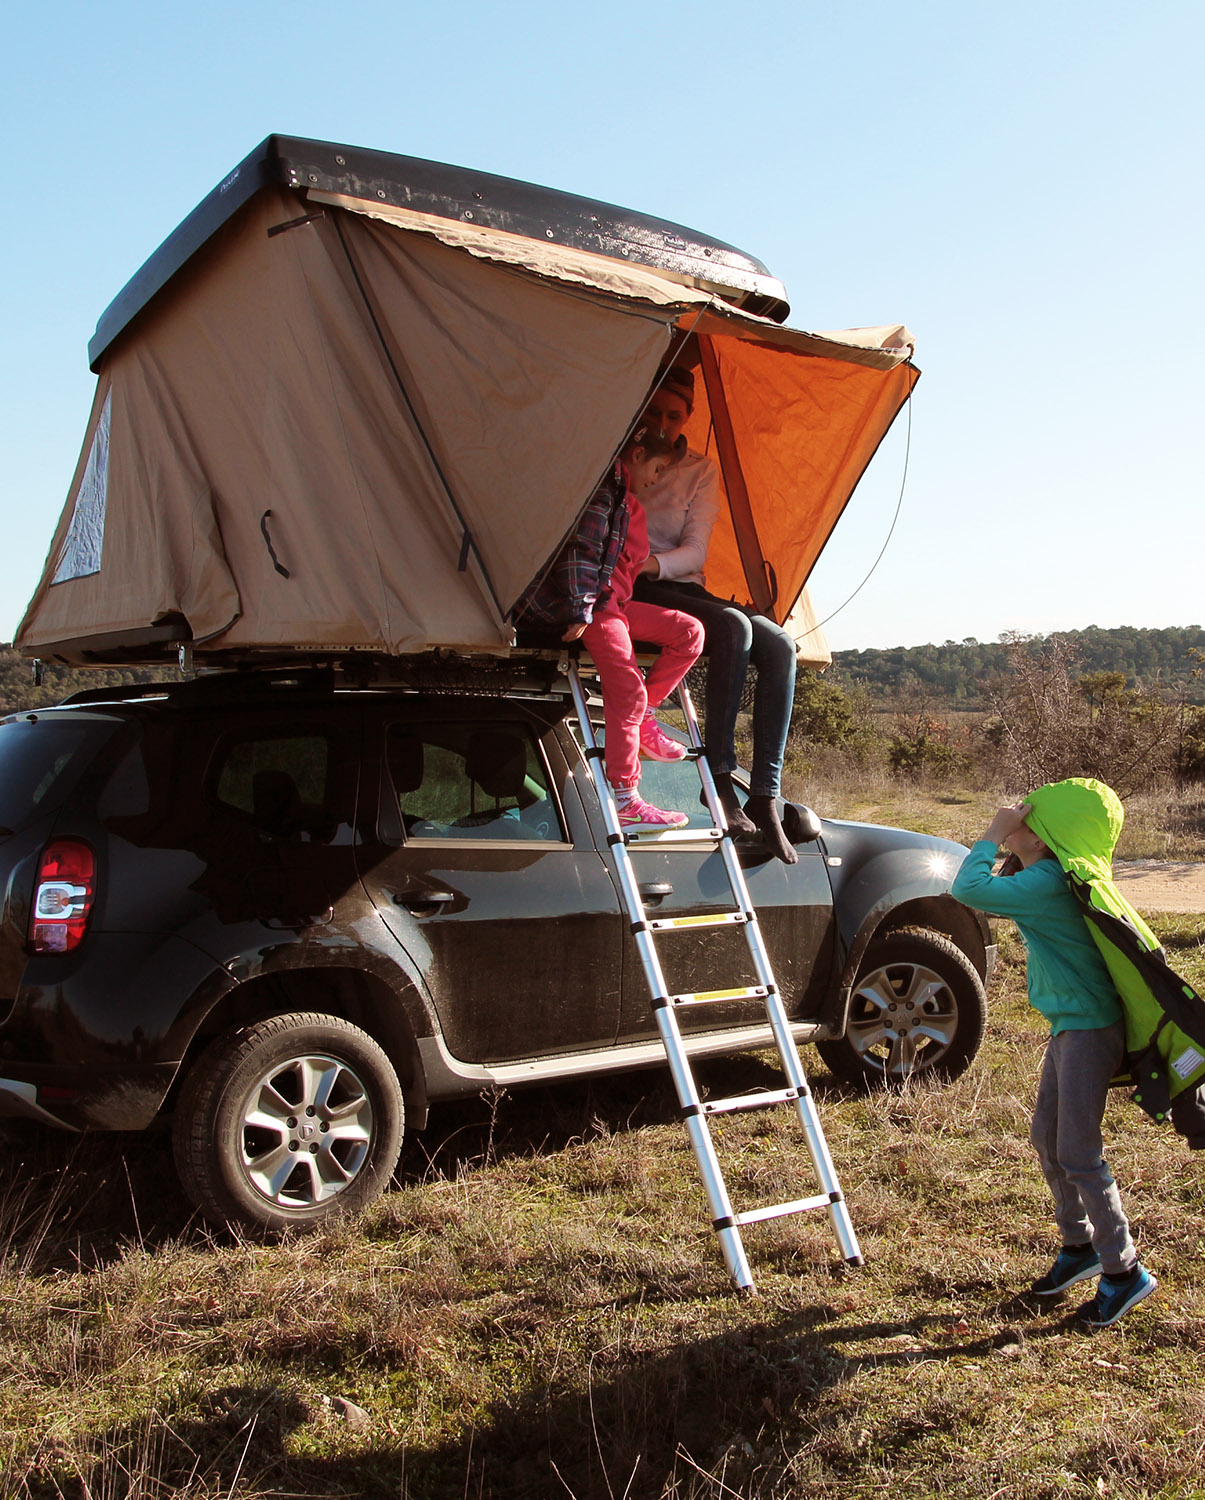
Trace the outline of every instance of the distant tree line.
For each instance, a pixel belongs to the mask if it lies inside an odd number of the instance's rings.
[[[32,662],[18,653],[9,644],[0,644],[0,715],[40,708],[60,702],[66,697],[81,690],[119,686],[161,680],[175,680],[179,674],[173,669],[149,668],[141,669],[74,669],[46,664],[41,685],[35,683]]]
[[[946,709],[991,707],[991,682],[1010,671],[1010,648],[1015,638],[1010,636],[990,644],[972,638],[914,647],[834,652],[830,680],[846,687],[859,687],[875,702],[894,700],[901,691],[923,690],[936,705]],[[1128,689],[1159,687],[1182,695],[1191,703],[1205,703],[1205,679],[1193,651],[1205,650],[1205,628],[1197,626],[1144,629],[1125,627],[1107,629],[1091,626],[1083,630],[1060,632],[1039,639],[1064,646],[1075,660],[1079,675],[1120,673]]]
[[[802,674],[796,690],[788,757],[793,769],[814,770],[833,754],[868,767],[884,763],[895,775],[971,779],[1016,790],[1073,775],[1095,776],[1110,782],[1124,796],[1143,787],[1205,783],[1205,632],[1195,627],[1186,630],[1065,632],[1044,637],[1008,634],[995,647],[966,642],[888,652],[840,653],[829,675]],[[838,667],[852,656],[864,670],[870,657],[890,662],[886,678],[856,677]],[[970,662],[981,675],[963,678]],[[1182,660],[1171,652],[1182,644]]]

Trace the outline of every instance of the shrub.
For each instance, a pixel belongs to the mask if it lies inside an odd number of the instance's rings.
[[[1121,673],[1105,672],[1076,677],[1078,657],[1069,640],[1056,636],[1042,639],[1013,634],[1006,638],[1010,672],[987,686],[997,717],[984,739],[997,753],[1000,773],[1008,789],[1020,791],[1071,776],[1092,776],[1110,783],[1122,797],[1167,778],[1174,766],[1180,710],[1156,690],[1140,686],[1128,689]]]
[[[844,750],[860,761],[865,760],[880,747],[880,738],[872,726],[868,700],[863,690],[846,691],[842,686],[811,670],[803,669],[797,674],[793,704],[789,744],[797,752],[804,747],[830,747]]]

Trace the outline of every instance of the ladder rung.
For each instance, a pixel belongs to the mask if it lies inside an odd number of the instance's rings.
[[[764,998],[768,998],[769,990],[764,986],[749,986],[703,992],[678,994],[668,997],[669,1003],[676,1006],[717,1003],[734,1000]]]
[[[822,1208],[827,1209],[832,1205],[832,1199],[826,1194],[817,1196],[740,1212],[733,1215],[734,1223],[739,1226]]]
[[[701,1108],[705,1115],[732,1113],[762,1109],[785,1103],[793,1103],[801,1097],[798,1089],[791,1087],[782,1090],[762,1091],[711,1101],[703,1101]]]
[[[624,840],[628,845],[643,844],[666,844],[681,843],[718,842],[723,836],[722,830],[714,826],[691,828],[678,827],[661,831],[643,830],[629,830],[624,832]]]
[[[740,924],[748,922],[748,914],[742,911],[735,911],[714,914],[669,918],[648,918],[648,925],[651,929],[658,930],[717,927],[721,925]]]

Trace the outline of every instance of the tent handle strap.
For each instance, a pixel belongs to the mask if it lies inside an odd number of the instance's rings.
[[[261,517],[260,528],[275,569],[285,580],[291,577],[290,570],[280,562],[272,542],[267,523],[273,513],[271,509],[267,509]]]

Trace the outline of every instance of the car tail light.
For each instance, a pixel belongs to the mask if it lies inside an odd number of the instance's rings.
[[[34,952],[67,952],[76,948],[82,940],[93,903],[95,886],[95,856],[89,846],[77,840],[57,840],[46,848],[41,858],[31,917],[29,941]]]

